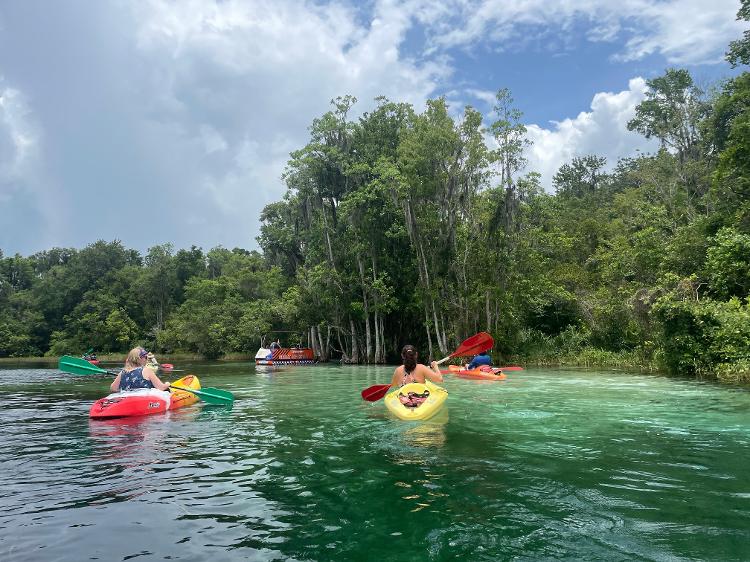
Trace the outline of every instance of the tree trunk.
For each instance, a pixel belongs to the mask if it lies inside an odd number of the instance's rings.
[[[328,362],[328,348],[323,346],[322,335],[319,326],[315,326],[315,335],[317,335],[317,340],[320,351],[320,361],[324,362]]]
[[[446,332],[446,323],[444,314],[441,311],[440,315],[440,319],[442,328],[441,333],[445,348],[445,352],[446,354],[449,350],[449,349]]]
[[[440,325],[438,320],[437,311],[434,298],[430,300],[432,300],[432,308],[434,323],[436,338],[438,342],[439,351],[443,354],[447,353],[447,346],[445,341],[441,338],[441,334]]]
[[[428,357],[431,359],[433,358],[433,347],[429,321],[429,311],[425,302],[425,327],[427,335],[428,341],[428,353],[429,353]]]
[[[341,336],[341,330],[338,326],[336,329],[337,340],[342,354],[341,362],[349,364],[351,360],[344,343],[342,343]],[[346,338],[343,339],[346,341]]]
[[[333,256],[332,247],[326,213],[325,204],[321,199],[323,221],[324,225],[324,231],[328,255],[331,267],[336,273],[336,268]]]
[[[357,364],[360,362],[357,340],[354,321],[350,317],[351,342],[351,359],[352,363]]]
[[[373,296],[375,312],[374,322],[375,330],[375,363],[381,364],[385,362],[384,358],[385,340],[383,325],[383,317],[384,315],[380,308],[380,296],[378,291],[373,291]],[[376,259],[373,253],[371,257],[373,285],[377,280],[378,272]]]
[[[485,304],[486,320],[487,332],[490,332],[492,327],[491,317],[490,302],[490,292],[487,288],[485,295],[486,297]]]
[[[370,327],[369,304],[367,296],[365,279],[364,268],[360,255],[357,253],[357,260],[361,283],[362,288],[363,302],[365,317],[366,356],[365,361],[369,364],[371,361],[373,356],[372,349],[372,339]]]
[[[381,338],[380,359],[380,363],[383,364],[385,363],[385,346],[386,338],[384,328],[384,315],[380,315],[380,330]]]
[[[314,325],[309,328],[309,341],[310,339],[312,350],[313,348],[313,353],[315,357],[321,359],[321,355],[316,334],[317,327]]]
[[[381,314],[376,310],[374,314],[374,320],[375,340],[375,344],[374,363],[380,363],[380,348],[381,344],[380,339],[380,324],[379,319]]]

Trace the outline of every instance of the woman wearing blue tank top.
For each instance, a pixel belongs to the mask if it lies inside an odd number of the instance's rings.
[[[160,380],[153,369],[146,365],[148,358],[148,352],[141,347],[136,347],[131,350],[126,359],[125,365],[110,386],[112,392],[124,391],[153,388],[164,391],[169,389],[170,383],[165,383]]]

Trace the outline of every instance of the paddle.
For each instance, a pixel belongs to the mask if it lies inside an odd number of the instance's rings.
[[[62,371],[77,375],[106,374],[117,376],[119,372],[107,370],[92,365],[85,360],[70,356],[64,356],[60,358],[58,368]],[[180,386],[172,386],[170,387],[193,393],[209,403],[216,404],[230,404],[234,401],[234,397],[230,392],[219,389],[209,387],[200,389],[200,391]]]
[[[170,389],[177,389],[189,392],[199,396],[200,399],[210,404],[230,405],[234,402],[234,397],[232,393],[220,389],[208,387],[197,390],[171,384]]]
[[[389,384],[382,384],[380,385],[374,385],[365,389],[361,393],[361,395],[364,400],[373,402],[381,399],[388,391],[392,386]]]
[[[481,332],[463,341],[454,353],[438,361],[437,364],[439,365],[454,357],[459,356],[475,355],[492,348],[494,344],[494,340],[491,335],[485,332]]]
[[[104,369],[90,363],[84,359],[65,355],[60,358],[58,366],[59,370],[73,374],[78,375],[105,374],[116,376],[119,372],[111,371]]]
[[[485,332],[481,332],[463,341],[453,354],[437,362],[438,365],[456,356],[470,355],[474,355],[492,348],[494,341],[491,335]],[[385,396],[391,385],[374,385],[363,390],[360,394],[364,400],[373,402],[379,400]]]

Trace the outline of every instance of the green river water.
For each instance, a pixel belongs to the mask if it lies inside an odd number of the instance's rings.
[[[199,375],[203,385],[229,390],[237,396],[233,409],[200,405],[140,419],[90,422],[87,411],[94,400],[108,393],[109,376],[78,377],[28,365],[0,367],[0,426],[0,560],[354,560],[750,560],[750,393],[748,389],[629,373],[539,369],[511,373],[504,382],[482,382],[445,377],[449,396],[445,410],[429,423],[403,422],[387,416],[383,402],[365,403],[358,394],[366,386],[389,382],[393,367],[310,366],[269,369],[241,361],[177,365]]]

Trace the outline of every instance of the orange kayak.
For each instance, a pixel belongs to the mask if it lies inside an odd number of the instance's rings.
[[[507,378],[500,368],[494,368],[487,366],[481,367],[471,370],[467,370],[457,366],[451,365],[445,373],[449,373],[462,378],[485,380],[492,380],[496,381],[503,380]]]

